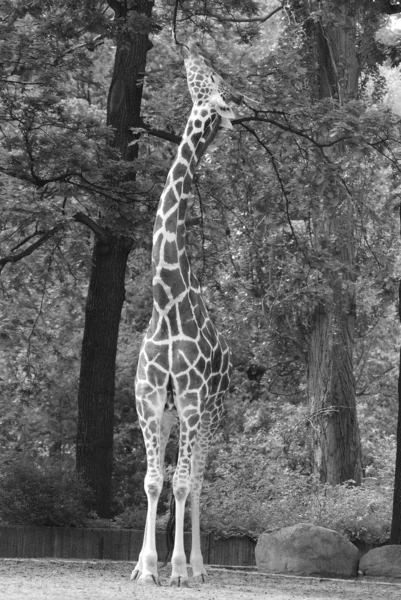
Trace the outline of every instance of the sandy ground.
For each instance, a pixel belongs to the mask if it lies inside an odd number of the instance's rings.
[[[0,559],[0,600],[124,600],[128,599],[149,600],[161,600],[177,598],[181,600],[251,600],[255,598],[265,598],[269,600],[401,600],[401,583],[362,579],[349,581],[322,579],[263,575],[256,572],[209,567],[209,582],[201,586],[185,588],[168,588],[169,567],[161,570],[162,587],[137,585],[129,580],[133,565],[125,562],[97,561],[71,561],[55,559]]]

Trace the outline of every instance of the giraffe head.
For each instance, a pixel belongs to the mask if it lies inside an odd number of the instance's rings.
[[[234,113],[228,103],[233,102],[239,105],[243,97],[228,84],[224,80],[213,68],[209,60],[203,54],[197,43],[191,45],[185,59],[185,65],[187,73],[188,86],[192,100],[195,105],[211,105],[222,118],[221,126],[232,129],[231,120],[235,118]]]

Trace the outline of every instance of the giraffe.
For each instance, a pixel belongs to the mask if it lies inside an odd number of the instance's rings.
[[[228,345],[211,320],[202,297],[199,283],[191,270],[185,246],[185,218],[187,202],[196,166],[220,127],[232,128],[234,113],[226,102],[233,101],[239,103],[241,98],[214,70],[208,60],[200,54],[198,45],[192,45],[185,59],[188,85],[193,105],[176,158],[170,170],[159,202],[153,233],[152,267],[153,307],[151,319],[140,350],[136,379],[136,405],[147,454],[147,471],[144,484],[148,502],[147,516],[142,549],[131,578],[143,583],[159,584],[155,538],[155,528],[157,504],[162,487],[165,449],[172,425],[178,420],[180,429],[178,461],[173,479],[173,491],[176,506],[175,537],[170,586],[189,586],[183,538],[185,504],[189,493],[191,498],[192,540],[190,563],[196,581],[205,582],[207,574],[203,562],[200,543],[199,502],[208,445],[221,417],[224,396],[229,386],[231,367]]]

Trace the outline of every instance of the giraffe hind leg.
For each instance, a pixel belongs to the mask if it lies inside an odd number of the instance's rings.
[[[180,418],[180,431],[179,452],[177,464],[173,480],[173,492],[175,500],[175,526],[174,547],[171,561],[172,565],[172,570],[170,581],[170,586],[184,587],[188,587],[188,578],[187,563],[184,546],[184,520],[186,500],[190,492],[191,484],[191,458],[193,447],[194,447],[200,424],[190,427],[180,407],[180,398],[176,399],[177,408]],[[198,400],[197,396],[191,403],[189,398],[186,394],[186,405],[194,406],[198,405]]]
[[[193,577],[197,583],[207,583],[207,572],[204,565],[201,547],[200,524],[200,498],[210,435],[208,429],[202,428],[198,434],[191,458],[191,512],[192,538],[190,559],[190,563],[193,573]]]

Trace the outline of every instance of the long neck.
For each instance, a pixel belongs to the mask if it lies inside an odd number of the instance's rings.
[[[210,110],[201,106],[194,106],[190,116],[175,160],[169,172],[165,186],[159,202],[154,229],[152,260],[153,290],[154,301],[159,307],[168,305],[168,300],[176,299],[190,285],[191,277],[190,267],[185,247],[185,220],[188,196],[190,191],[196,166],[208,146],[215,136],[219,127],[220,119],[215,113],[211,114]]]

